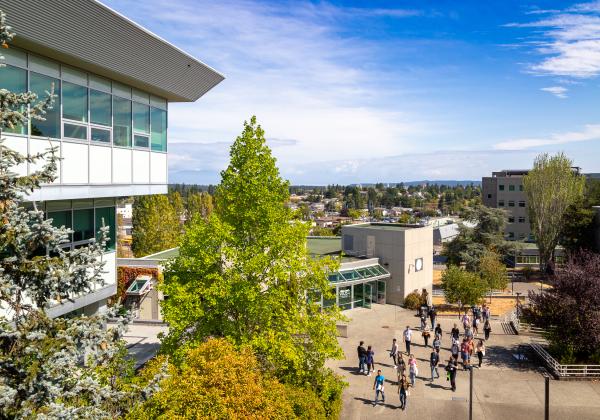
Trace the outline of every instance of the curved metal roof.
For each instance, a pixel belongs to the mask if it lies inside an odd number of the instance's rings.
[[[7,15],[7,21],[15,33],[14,45],[99,75],[104,76],[164,98],[171,102],[188,102],[195,101],[223,80],[224,76],[205,64],[96,0],[0,0],[0,7]]]

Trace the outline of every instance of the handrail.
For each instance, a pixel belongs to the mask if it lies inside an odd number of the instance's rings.
[[[548,353],[540,344],[534,343],[529,343],[530,346],[535,352],[546,364],[556,376],[565,378],[569,377],[592,378],[600,378],[600,365],[577,365],[569,364],[565,365],[561,364]]]

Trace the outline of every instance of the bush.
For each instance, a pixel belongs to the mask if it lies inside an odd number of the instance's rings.
[[[416,291],[409,293],[405,298],[404,303],[404,307],[408,309],[416,310],[417,309],[421,306],[421,294],[420,294]]]

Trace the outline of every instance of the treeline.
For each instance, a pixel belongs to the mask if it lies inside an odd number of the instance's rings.
[[[138,196],[134,198],[132,221],[133,228],[132,237],[132,250],[135,257],[140,257],[176,247],[187,225],[196,217],[208,218],[213,209],[213,201],[212,196],[209,192],[187,187],[183,184],[176,184],[184,187],[179,190],[170,188],[168,195],[156,195]],[[185,192],[184,196],[180,191]],[[198,187],[194,185],[189,187]]]

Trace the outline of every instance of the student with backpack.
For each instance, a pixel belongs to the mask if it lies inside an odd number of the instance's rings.
[[[456,361],[451,358],[450,358],[447,363],[446,368],[447,374],[447,378],[451,383],[451,387],[453,392],[457,391],[456,390],[456,381],[457,366]]]

